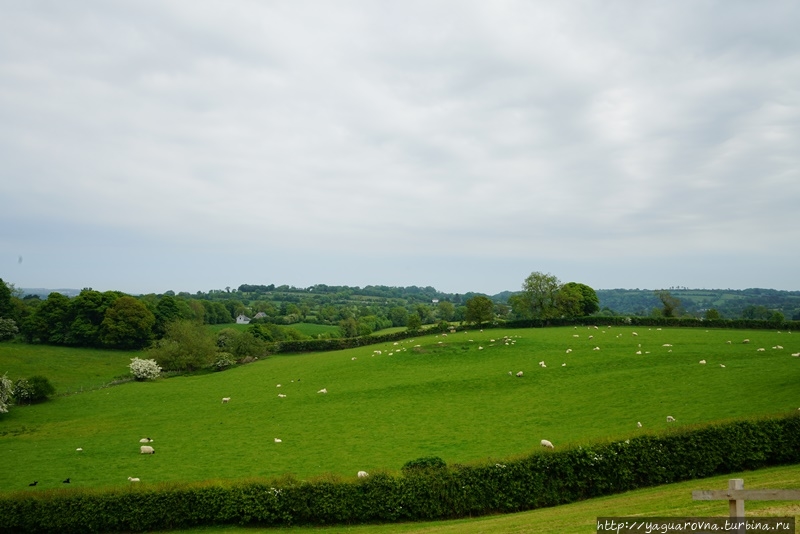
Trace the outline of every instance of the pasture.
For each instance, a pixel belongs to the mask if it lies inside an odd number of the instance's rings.
[[[550,439],[557,448],[597,440],[624,439],[638,433],[668,431],[667,415],[676,417],[676,427],[797,410],[800,403],[800,359],[790,355],[800,351],[800,335],[770,331],[622,328],[591,329],[586,327],[468,331],[326,353],[276,356],[224,372],[125,384],[54,399],[41,405],[17,407],[0,417],[0,444],[6,464],[16,468],[0,470],[0,491],[26,489],[29,482],[39,479],[37,489],[61,487],[61,480],[70,477],[73,486],[100,487],[127,485],[127,476],[141,477],[142,484],[175,481],[291,476],[302,478],[332,476],[354,477],[357,471],[397,471],[406,461],[423,456],[440,456],[450,464],[506,459],[539,449],[539,439]],[[156,455],[139,455],[139,438],[152,437]],[[56,384],[54,372],[43,372]]]

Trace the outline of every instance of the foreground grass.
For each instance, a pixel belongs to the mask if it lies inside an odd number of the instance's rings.
[[[407,533],[424,534],[507,534],[587,534],[596,532],[596,518],[626,516],[647,517],[728,516],[728,501],[692,501],[691,491],[703,489],[726,489],[730,478],[743,478],[746,489],[800,489],[800,465],[786,467],[772,468],[679,483],[629,492],[623,494],[593,499],[571,504],[519,513],[449,521],[353,526],[277,528],[229,527],[208,527],[180,531],[185,534],[251,534],[273,532],[285,532],[293,534],[367,534],[403,534]],[[748,501],[745,505],[747,517],[768,516],[795,517],[796,523],[800,524],[800,501]]]
[[[65,397],[29,407],[16,407],[0,418],[0,446],[5,464],[16,468],[0,470],[0,491],[26,489],[33,480],[41,481],[32,491],[62,486],[60,481],[70,476],[73,487],[104,487],[125,485],[129,476],[141,477],[142,483],[281,476],[288,473],[302,479],[330,473],[353,478],[358,470],[395,472],[409,459],[438,455],[450,464],[505,459],[539,450],[539,439],[550,439],[559,448],[595,440],[624,439],[638,433],[666,431],[666,415],[674,415],[679,426],[798,410],[799,360],[789,355],[800,350],[800,335],[774,332],[684,329],[646,329],[616,328],[604,330],[556,328],[475,331],[325,353],[276,356],[225,372],[127,384]],[[158,454],[140,456],[138,439],[149,435]],[[233,397],[229,404],[220,404],[221,397]],[[512,375],[524,370],[522,379]]]

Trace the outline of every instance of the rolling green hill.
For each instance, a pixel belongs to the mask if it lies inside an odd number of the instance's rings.
[[[800,335],[767,331],[724,331],[693,329],[645,329],[633,336],[633,328],[555,328],[473,331],[327,353],[276,356],[224,372],[127,384],[56,398],[39,406],[17,407],[0,417],[0,440],[5,462],[17,468],[0,470],[0,490],[24,489],[31,480],[40,480],[39,488],[56,487],[68,476],[76,486],[96,487],[126,484],[128,475],[150,482],[280,476],[288,473],[303,479],[329,473],[353,477],[356,471],[398,470],[408,459],[436,455],[451,464],[513,457],[537,449],[540,438],[550,439],[558,447],[664,430],[668,414],[684,425],[797,410],[800,360],[789,355],[800,350]],[[139,455],[139,438],[154,437],[155,455]],[[221,404],[221,397],[231,397],[231,403]]]

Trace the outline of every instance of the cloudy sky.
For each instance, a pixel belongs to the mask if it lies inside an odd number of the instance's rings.
[[[597,288],[800,288],[800,3],[793,1],[487,1],[437,0],[403,1],[89,0],[78,2],[8,0],[0,4],[0,278],[19,287],[115,289],[132,293],[210,290],[243,284],[432,286],[450,292],[518,290],[526,276],[536,270]]]

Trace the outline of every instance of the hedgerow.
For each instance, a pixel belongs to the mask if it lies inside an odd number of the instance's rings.
[[[11,493],[0,496],[0,532],[70,533],[160,530],[224,524],[275,526],[347,524],[442,519],[528,510],[646,487],[776,465],[800,463],[800,415],[792,414],[785,417],[721,423],[692,428],[671,429],[659,435],[643,435],[622,441],[582,445],[554,452],[543,451],[515,460],[472,465],[442,465],[444,461],[435,457],[419,459],[401,474],[377,473],[363,479],[352,480],[326,477],[311,481],[299,481],[291,477],[271,481],[213,482],[186,484],[135,485],[125,489],[101,490],[55,490]]]

